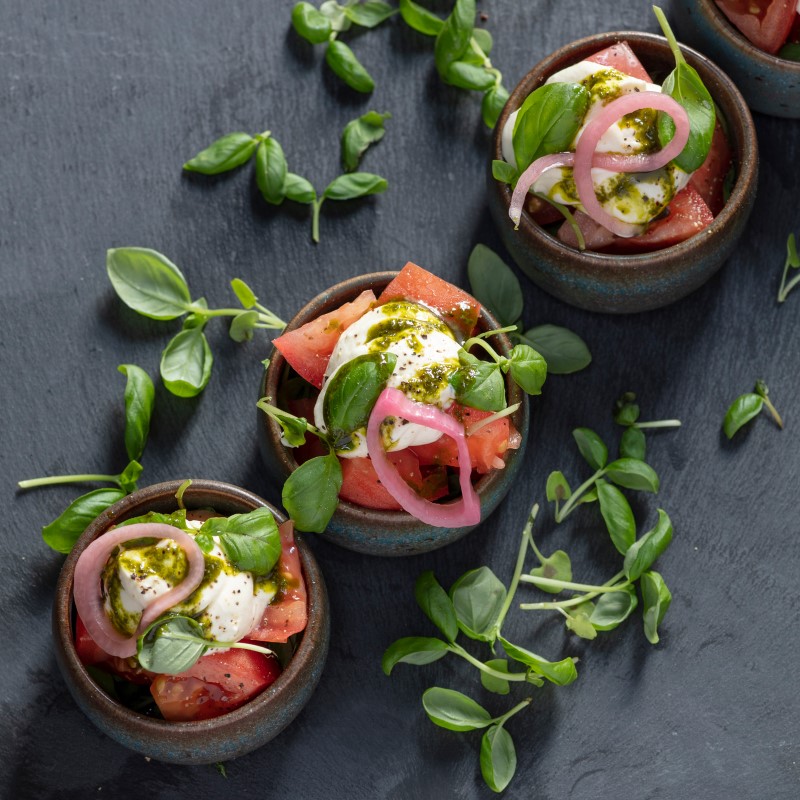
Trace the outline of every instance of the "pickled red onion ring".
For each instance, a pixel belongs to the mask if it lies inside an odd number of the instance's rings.
[[[458,421],[436,407],[409,400],[401,390],[387,387],[379,396],[370,416],[367,429],[367,440],[368,452],[375,470],[381,482],[407,512],[423,522],[440,527],[460,527],[479,524],[481,515],[480,501],[470,479],[471,463],[463,427]],[[383,446],[380,427],[384,419],[390,416],[395,416],[439,431],[454,438],[458,449],[459,479],[462,496],[460,500],[446,504],[438,504],[422,498],[405,483],[387,457]]]
[[[521,214],[524,203],[530,188],[535,182],[546,170],[557,167],[571,167],[574,162],[574,153],[558,153],[541,157],[530,164],[520,177],[514,189],[509,209],[509,216],[517,227],[521,218]]]
[[[675,127],[674,137],[658,153],[642,156],[620,156],[616,170],[626,172],[647,172],[659,169],[681,153],[689,139],[690,125],[688,115],[684,108],[671,97],[660,92],[645,91],[624,95],[610,102],[584,129],[578,140],[574,157],[573,174],[578,196],[587,214],[598,223],[616,235],[624,237],[634,236],[642,232],[642,226],[620,221],[605,211],[596,197],[591,172],[592,166],[601,166],[597,157],[596,148],[602,136],[611,125],[623,116],[644,109],[652,109],[667,113],[673,120]]]
[[[203,554],[193,538],[180,529],[161,523],[135,523],[103,534],[89,545],[81,554],[76,564],[74,574],[74,598],[77,611],[88,632],[96,644],[110,655],[125,658],[136,654],[137,638],[146,627],[170,608],[186,599],[202,582],[205,566]],[[109,556],[117,546],[131,540],[144,538],[171,539],[182,548],[188,559],[189,569],[183,580],[167,592],[159,596],[145,607],[136,632],[128,638],[115,629],[105,610],[101,589],[101,575]]]

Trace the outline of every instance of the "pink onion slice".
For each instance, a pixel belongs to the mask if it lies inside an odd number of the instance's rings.
[[[652,109],[669,114],[675,125],[675,133],[670,142],[658,152],[644,156],[619,156],[617,171],[630,172],[647,172],[659,169],[681,153],[688,141],[690,125],[688,115],[684,108],[669,96],[660,92],[644,91],[624,95],[612,101],[585,127],[578,140],[573,165],[573,174],[578,196],[587,214],[604,227],[618,236],[629,237],[642,233],[642,226],[621,221],[609,214],[601,205],[596,197],[591,172],[592,166],[600,166],[596,148],[602,136],[611,125],[623,116],[644,109]]]
[[[78,613],[95,643],[111,656],[128,657],[136,654],[137,638],[146,627],[170,608],[186,599],[202,582],[205,566],[203,553],[192,537],[178,528],[162,523],[136,523],[115,529],[102,535],[88,546],[80,555],[74,571],[74,599]],[[145,607],[136,633],[128,638],[115,629],[105,610],[102,594],[101,575],[109,557],[117,546],[128,541],[142,538],[171,539],[182,548],[188,558],[189,572],[179,584],[155,599]]]
[[[471,463],[463,427],[458,421],[436,407],[409,400],[399,389],[386,388],[380,395],[372,411],[367,428],[367,440],[368,452],[375,470],[381,482],[407,512],[423,522],[439,527],[460,527],[479,524],[481,515],[480,501],[470,479]],[[458,449],[459,479],[462,496],[460,500],[445,504],[438,504],[420,497],[405,483],[387,457],[383,446],[380,427],[384,419],[392,415],[441,432],[452,437],[456,442]]]
[[[544,156],[531,163],[521,175],[512,194],[508,215],[517,227],[521,218],[521,214],[524,202],[531,187],[542,174],[549,169],[557,167],[571,167],[574,162],[574,153],[560,153]]]

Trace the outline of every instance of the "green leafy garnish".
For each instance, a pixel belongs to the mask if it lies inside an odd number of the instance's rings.
[[[741,395],[733,402],[727,411],[723,423],[723,429],[728,439],[732,439],[735,434],[746,424],[759,415],[765,407],[778,427],[783,429],[783,419],[769,398],[769,389],[764,381],[758,380],[754,392]]]

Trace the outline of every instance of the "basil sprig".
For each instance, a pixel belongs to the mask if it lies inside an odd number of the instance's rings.
[[[695,69],[687,63],[662,10],[655,5],[653,9],[675,59],[676,67],[667,77],[662,84],[662,92],[676,100],[686,111],[689,118],[690,127],[689,138],[682,152],[672,161],[686,172],[693,172],[703,164],[709,154],[716,122],[716,113],[713,99]],[[658,131],[659,141],[662,147],[669,143],[674,136],[675,126],[671,118],[663,112],[658,112]]]
[[[762,410],[766,409],[778,427],[783,429],[783,420],[769,397],[769,390],[764,380],[758,380],[755,386],[754,392],[741,395],[733,402],[727,411],[723,423],[723,429],[728,439],[732,438],[742,427],[760,414]]]
[[[365,172],[355,172],[362,157],[369,146],[380,141],[384,134],[384,123],[391,115],[370,111],[347,124],[341,137],[342,159],[346,172],[330,182],[319,196],[309,180],[289,171],[283,148],[269,130],[253,136],[238,133],[223,136],[184,165],[185,170],[210,174],[217,174],[243,165],[255,154],[256,183],[263,199],[273,205],[281,205],[285,199],[312,207],[312,240],[319,243],[319,221],[322,204],[326,200],[342,201],[356,199],[384,192],[388,187],[388,182],[381,176]],[[251,312],[238,318],[232,326],[231,336],[252,334],[251,322],[256,328],[259,318]],[[189,298],[187,294],[175,297],[176,303],[168,313],[178,310],[171,318],[178,317]],[[238,144],[237,158],[231,159],[229,141],[232,136]],[[187,337],[186,346],[201,347],[200,336]],[[338,42],[332,42],[337,52],[345,46]],[[248,137],[251,146],[245,147],[243,137]]]
[[[183,329],[170,340],[162,353],[160,371],[163,383],[170,392],[181,397],[194,397],[202,391],[210,380],[213,358],[204,330],[207,323],[214,317],[231,317],[230,337],[236,341],[251,339],[256,329],[282,330],[286,324],[261,304],[252,289],[240,279],[233,279],[231,286],[243,308],[210,308],[203,297],[192,301],[188,283],[177,266],[161,253],[147,248],[127,247],[108,250],[106,264],[108,276],[119,298],[130,308],[143,316],[158,320],[171,320],[184,316]]]
[[[257,576],[266,576],[273,570],[281,554],[281,540],[277,523],[269,508],[262,507],[246,513],[236,514],[229,517],[212,517],[205,521],[200,530],[198,536],[212,536],[219,537],[219,543],[228,560],[238,569],[250,572]]]

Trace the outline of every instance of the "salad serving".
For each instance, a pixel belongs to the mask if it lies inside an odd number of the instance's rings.
[[[768,53],[790,60],[800,61],[800,3],[795,0],[714,0],[716,5],[735,28],[758,48]]]
[[[243,705],[275,681],[293,653],[292,637],[305,629],[308,620],[307,593],[291,521],[279,525],[267,507],[225,518],[211,510],[190,510],[181,507],[169,514],[153,512],[126,520],[99,536],[81,552],[74,570],[75,645],[78,658],[107,693],[135,710],[170,721],[195,721],[216,717]]]
[[[340,499],[364,508],[407,512],[428,525],[456,528],[478,524],[482,513],[474,484],[481,476],[504,468],[509,451],[519,448],[523,440],[512,419],[527,394],[539,394],[546,375],[546,361],[530,346],[499,347],[508,357],[498,353],[491,337],[503,334],[506,328],[475,333],[482,307],[471,295],[410,262],[398,273],[386,275],[392,279],[378,296],[369,289],[354,300],[281,335],[273,343],[290,368],[281,380],[276,397],[264,397],[258,405],[280,428],[282,445],[294,448],[299,467],[290,474],[283,491],[283,504],[300,530],[324,531]]]

